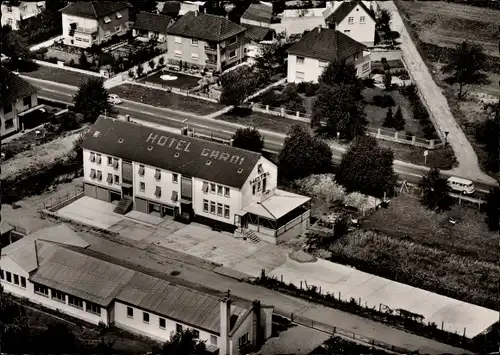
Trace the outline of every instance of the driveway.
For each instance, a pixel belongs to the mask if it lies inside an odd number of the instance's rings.
[[[382,1],[380,6],[389,10],[393,13],[391,25],[392,29],[399,32],[401,36],[401,47],[406,65],[412,77],[416,83],[431,114],[434,117],[437,124],[436,128],[439,134],[443,136],[445,131],[449,132],[448,141],[452,147],[459,163],[459,166],[453,170],[456,175],[474,180],[491,184],[496,184],[495,180],[482,172],[478,162],[477,156],[467,138],[452,114],[447,101],[441,90],[433,79],[426,65],[411,38],[393,1]]]

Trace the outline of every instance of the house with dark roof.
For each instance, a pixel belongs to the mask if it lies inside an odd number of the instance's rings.
[[[9,25],[13,30],[18,30],[21,22],[32,17],[38,16],[45,8],[45,1],[27,1],[9,0],[7,1],[2,1],[0,9],[1,13],[1,26]]]
[[[124,1],[75,1],[60,10],[62,14],[63,42],[67,45],[83,48],[88,48],[94,45],[99,45],[109,40],[114,36],[122,36],[126,35],[130,27],[129,18],[129,4]]]
[[[246,43],[245,42],[244,53],[246,58],[250,63],[258,55],[265,46],[271,45],[275,43],[277,39],[276,32],[274,29],[268,27],[264,27],[246,24],[241,24],[248,29],[245,33],[245,37]]]
[[[133,30],[133,37],[140,39],[146,40],[155,39],[159,42],[165,42],[167,38],[167,30],[174,22],[174,18],[170,16],[159,14],[155,14],[147,12],[141,12],[136,16],[136,20],[132,28]]]
[[[0,66],[0,76],[2,95],[2,102],[0,102],[1,136],[4,137],[15,133],[23,128],[22,120],[23,116],[39,108],[37,93],[37,88],[36,88],[28,82],[12,72]]]
[[[203,12],[206,2],[204,1],[186,1],[184,0],[180,1],[174,0],[170,0],[165,2],[158,2],[158,6],[160,7],[159,12],[162,14],[174,17],[186,15],[185,14],[190,11],[198,11]]]
[[[249,25],[263,27],[269,27],[270,29],[273,15],[272,3],[259,2],[261,3],[252,3],[248,8],[243,14],[240,19],[240,23],[243,25]]]
[[[375,12],[378,7],[375,1],[343,0],[345,1],[335,1],[325,14],[325,22],[327,27],[341,32],[355,40],[369,47],[374,46],[375,36],[375,24],[376,26]]]
[[[312,82],[317,83],[320,75],[330,62],[338,60],[354,64],[357,70],[358,77],[364,77],[369,75],[371,67],[370,57],[366,51],[366,46],[356,41],[339,31],[331,29],[323,28],[320,26],[309,32],[288,49],[287,74],[287,78],[288,82]]]
[[[83,140],[84,190],[86,196],[117,204],[115,212],[126,213],[130,208],[159,217],[180,219],[188,223],[193,220],[228,232],[240,234],[250,233],[267,242],[276,243],[292,238],[306,231],[309,226],[309,198],[277,189],[277,166],[258,153],[181,134],[177,134],[125,121],[101,118],[97,120]]]
[[[175,64],[182,62],[194,67],[213,69],[219,71],[239,63],[244,60],[244,48],[245,40],[244,33],[247,29],[223,17],[199,12],[200,11],[190,11],[179,19],[167,30],[168,56],[169,62]]]
[[[135,269],[119,260],[86,248],[90,245],[64,224],[41,231],[37,237],[22,239],[5,248],[0,259],[0,282],[5,292],[93,324],[113,325],[131,332],[162,342],[169,340],[172,333],[190,329],[200,340],[206,342],[208,352],[232,355],[240,354],[240,349],[252,350],[258,347],[271,336],[273,306],[263,305],[258,301],[235,300],[208,289],[183,284],[182,280],[140,268]]]

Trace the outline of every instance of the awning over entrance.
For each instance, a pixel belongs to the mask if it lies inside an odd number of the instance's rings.
[[[272,220],[276,220],[306,203],[310,201],[309,197],[296,194],[282,190],[276,189],[274,193],[260,202],[256,201],[251,203],[242,209],[243,211]]]

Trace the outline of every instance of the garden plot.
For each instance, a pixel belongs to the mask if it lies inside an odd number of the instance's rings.
[[[73,86],[77,87],[91,78],[95,78],[96,76],[89,75],[78,72],[43,65],[39,65],[37,69],[32,71],[22,72],[22,76],[23,75],[30,77],[59,83]]]
[[[157,84],[168,87],[173,87],[178,88],[182,90],[187,90],[192,88],[198,86],[199,82],[201,78],[176,72],[164,70],[162,70],[150,75],[145,78],[140,80],[144,82],[150,82],[154,84]]]

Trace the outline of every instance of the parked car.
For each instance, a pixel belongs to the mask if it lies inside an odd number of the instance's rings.
[[[117,105],[122,103],[122,100],[117,96],[119,95],[114,94],[110,94],[108,98],[108,102],[112,104],[113,105]]]

